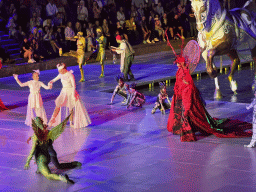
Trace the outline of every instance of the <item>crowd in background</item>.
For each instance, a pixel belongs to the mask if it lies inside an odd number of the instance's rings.
[[[144,0],[136,6],[136,1],[132,0],[75,0],[71,1],[63,0],[5,0],[0,2],[0,16],[5,23],[2,27],[6,26],[7,32],[10,38],[14,38],[21,44],[21,56],[29,59],[29,62],[34,62],[40,58],[55,57],[59,55],[60,51],[67,52],[71,50],[76,50],[76,42],[73,37],[79,32],[83,32],[83,35],[86,39],[86,51],[93,51],[96,37],[96,29],[100,27],[107,38],[107,48],[111,45],[116,46],[115,36],[119,34],[129,41],[133,45],[143,43],[154,43],[158,41],[166,41],[165,32],[167,29],[169,39],[178,39],[177,33],[181,34],[181,38],[193,37],[197,36],[196,21],[192,11],[190,1],[186,0]]]

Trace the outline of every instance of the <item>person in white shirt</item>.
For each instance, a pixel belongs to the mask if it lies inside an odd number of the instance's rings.
[[[39,76],[40,72],[39,70],[34,70],[33,74],[32,72],[32,78],[34,79],[24,83],[23,83],[18,79],[18,75],[17,74],[13,74],[14,78],[21,88],[22,87],[28,86],[30,89],[30,93],[28,99],[27,113],[26,117],[25,124],[31,127],[32,127],[32,118],[33,120],[36,116],[42,118],[44,124],[47,124],[47,119],[45,110],[43,106],[43,103],[42,98],[40,92],[40,88],[42,87],[45,89],[51,89],[52,87],[49,83],[48,86],[47,86],[39,80]],[[35,113],[37,115],[34,115],[34,111]]]
[[[84,105],[81,100],[79,95],[76,90],[75,77],[74,79],[73,71],[68,71],[66,65],[67,64],[62,63],[57,65],[58,71],[59,71],[59,75],[48,83],[52,84],[58,80],[61,80],[62,86],[63,86],[60,94],[55,101],[55,105],[56,105],[54,112],[49,123],[49,126],[55,126],[61,123],[61,107],[66,107],[66,114],[70,113],[74,108],[74,112],[73,114],[70,118],[70,126],[76,128],[80,128],[85,127],[91,124],[91,120]]]
[[[121,54],[121,57],[120,70],[124,75],[124,81],[128,81],[129,80],[134,81],[135,79],[133,74],[130,68],[131,68],[132,63],[134,59],[134,53],[135,53],[133,49],[129,43],[125,40],[122,40],[122,37],[119,35],[117,35],[116,38],[117,43],[121,45],[118,48],[112,47],[111,51],[118,53],[116,54]],[[128,79],[128,74],[130,77],[130,79]]]
[[[85,8],[85,2],[82,0],[81,0],[79,5],[77,9],[77,18],[82,24],[86,22],[88,22],[88,10],[86,6]]]
[[[47,17],[54,17],[58,12],[58,10],[56,6],[53,1],[54,0],[49,0],[49,2],[46,6],[46,13]]]
[[[122,27],[123,26],[125,22],[125,15],[123,11],[123,7],[120,7],[120,9],[117,13],[117,19],[120,23]]]
[[[100,0],[96,0],[97,3],[100,9],[104,8],[103,7],[102,1]]]

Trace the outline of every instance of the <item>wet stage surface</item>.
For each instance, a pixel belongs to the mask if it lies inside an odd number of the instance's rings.
[[[28,87],[20,88],[12,77],[0,79],[0,97],[11,110],[0,112],[0,191],[106,191],[110,192],[119,191],[140,191],[232,191],[256,191],[255,177],[256,173],[256,156],[255,149],[244,148],[243,144],[249,144],[250,138],[218,138],[214,136],[198,137],[198,142],[180,142],[180,136],[170,134],[166,128],[169,112],[168,110],[164,116],[158,110],[154,115],[150,114],[160,88],[155,85],[154,90],[146,88],[140,90],[146,95],[146,104],[141,108],[135,108],[127,109],[121,105],[122,98],[116,96],[113,105],[109,105],[112,93],[108,90],[113,90],[116,83],[113,78],[119,72],[119,65],[106,64],[106,77],[99,79],[100,65],[96,64],[85,65],[86,83],[78,83],[80,76],[78,67],[69,67],[75,72],[77,89],[87,109],[92,121],[91,125],[85,128],[75,130],[67,126],[64,132],[54,143],[54,147],[57,152],[60,162],[79,161],[83,164],[81,169],[67,170],[58,170],[50,163],[51,170],[55,173],[68,174],[76,183],[71,185],[58,181],[51,181],[36,173],[36,166],[32,159],[30,170],[23,170],[31,145],[26,143],[27,138],[33,134],[33,130],[24,124],[26,115],[27,101],[29,91]],[[234,97],[229,87],[227,75],[220,75],[220,88],[224,97],[219,101],[213,100],[214,88],[214,81],[207,76],[194,80],[207,104],[207,108],[212,117],[237,119],[248,122],[252,122],[252,110],[247,111],[245,107],[253,98],[251,87],[254,78],[253,71],[248,68],[243,68],[233,76],[238,82],[238,95]],[[136,62],[132,67],[135,77],[139,83],[150,81],[155,78],[159,79],[175,75],[177,68],[169,64],[174,59],[165,52],[148,56],[138,56]],[[48,120],[51,116],[55,107],[54,101],[60,92],[61,82],[56,82],[52,90],[41,90]],[[40,80],[46,84],[58,74],[57,70],[41,71]],[[19,75],[20,80],[24,82],[31,79],[31,74]],[[173,83],[166,87],[171,98],[173,92]]]

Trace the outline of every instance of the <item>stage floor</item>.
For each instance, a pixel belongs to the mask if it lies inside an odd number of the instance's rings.
[[[123,192],[158,191],[219,191],[256,191],[256,158],[255,149],[246,148],[242,145],[250,143],[250,138],[218,138],[214,136],[198,137],[198,142],[180,142],[180,137],[169,133],[166,128],[169,111],[164,116],[158,110],[153,116],[151,112],[158,93],[157,85],[154,90],[142,89],[146,96],[146,104],[141,108],[134,108],[128,109],[121,105],[122,98],[116,96],[113,105],[109,105],[111,96],[116,83],[114,78],[119,72],[119,65],[106,64],[106,77],[99,79],[100,71],[100,65],[96,64],[84,65],[86,82],[79,83],[80,76],[78,66],[67,68],[73,70],[76,78],[77,89],[87,109],[92,121],[91,125],[85,128],[75,130],[67,126],[64,132],[54,143],[60,162],[79,161],[83,164],[81,169],[67,170],[58,170],[50,163],[50,169],[55,173],[68,174],[75,182],[74,186],[57,181],[51,181],[36,173],[36,166],[32,159],[30,170],[24,170],[24,166],[31,147],[26,141],[34,132],[24,124],[26,115],[27,101],[29,91],[28,87],[20,88],[12,77],[0,78],[0,98],[11,110],[0,112],[0,191],[104,191],[111,192],[119,191]],[[208,77],[195,81],[207,103],[207,108],[212,117],[237,119],[247,122],[252,122],[252,110],[247,111],[245,107],[253,98],[251,87],[254,77],[253,72],[249,69],[236,73],[235,77],[238,81],[238,96],[233,96],[225,75],[219,76],[223,99],[219,101],[213,100],[214,88],[214,81]],[[168,53],[164,52],[137,57],[132,69],[139,84],[161,79],[169,79],[174,76],[177,69],[175,65],[170,65],[173,59]],[[56,82],[52,90],[41,90],[42,95],[48,119],[51,117],[55,106],[54,101],[61,89],[61,82]],[[40,80],[46,84],[58,74],[57,70],[41,71]],[[23,83],[31,79],[31,73],[18,76]],[[173,94],[173,84],[168,87],[169,97]]]

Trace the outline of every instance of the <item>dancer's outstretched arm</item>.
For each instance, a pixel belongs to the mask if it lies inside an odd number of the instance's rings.
[[[18,79],[18,75],[17,74],[13,74],[13,76],[16,81],[19,85],[21,87],[29,86],[29,81],[24,83],[23,83]]]

